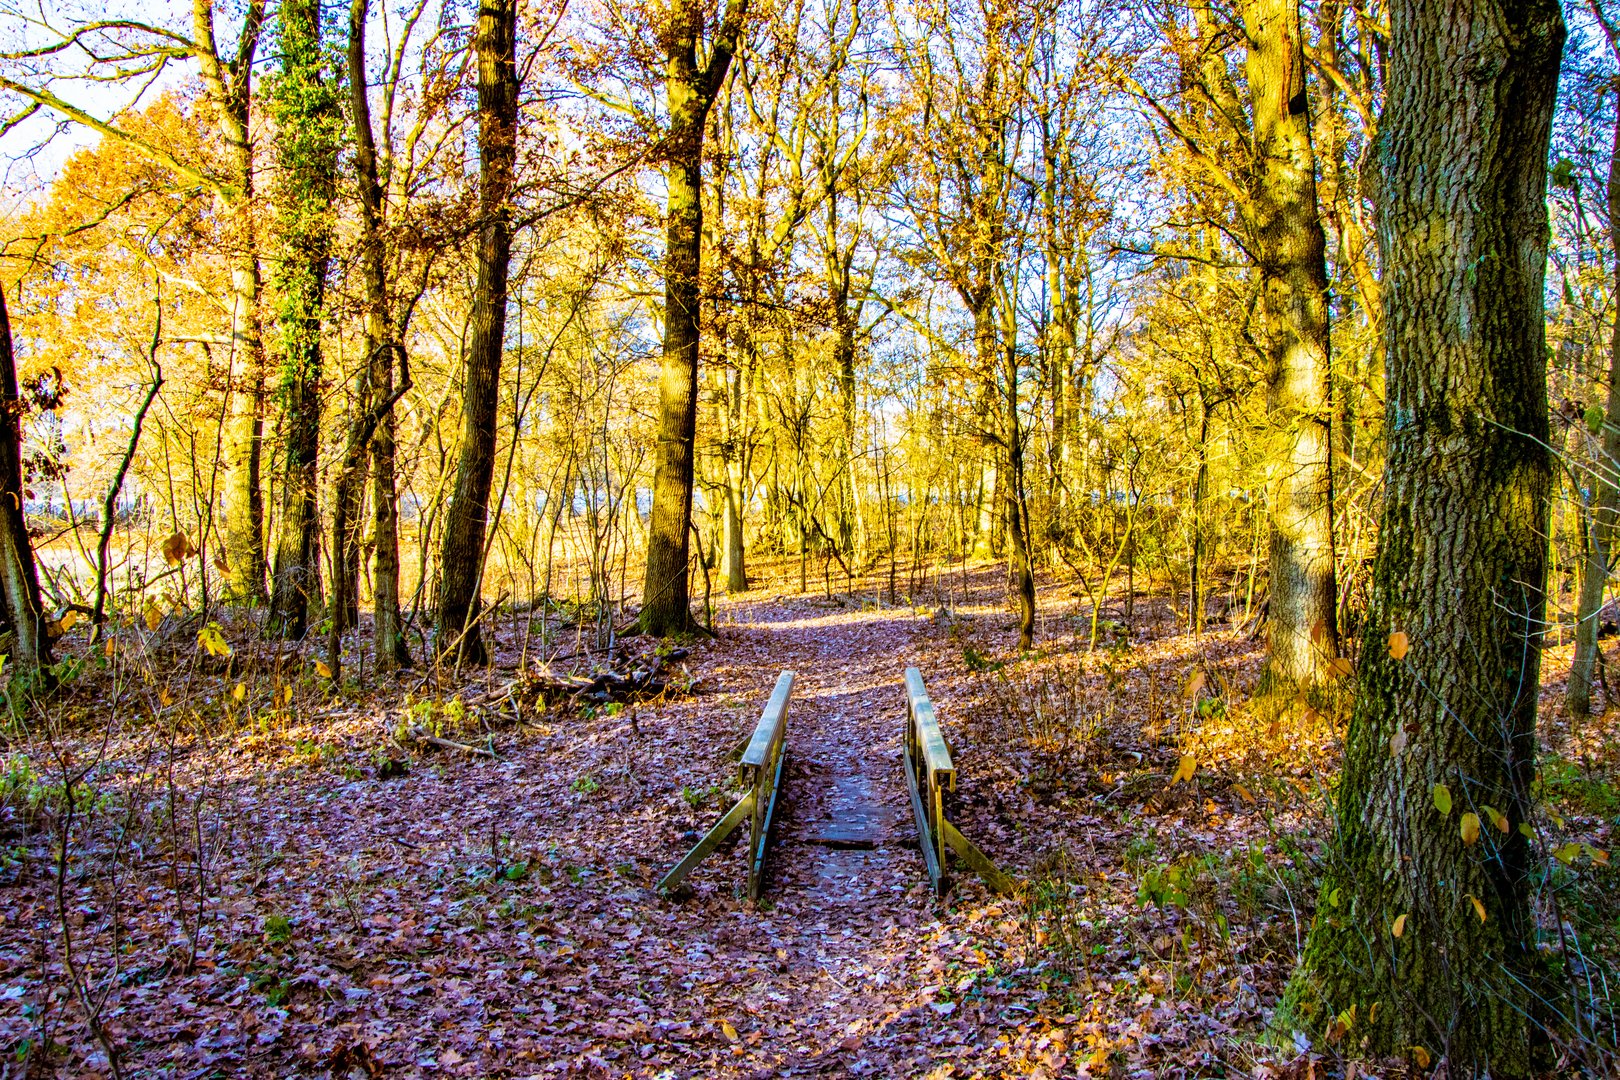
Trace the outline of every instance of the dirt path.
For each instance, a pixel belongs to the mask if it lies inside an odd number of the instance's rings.
[[[775,940],[777,967],[755,998],[786,1019],[799,1038],[778,1046],[789,1072],[863,1073],[862,1052],[873,1037],[883,1041],[885,1014],[911,989],[897,968],[906,956],[901,938],[927,917],[929,905],[900,763],[900,733],[904,706],[901,681],[919,619],[909,611],[874,611],[855,621],[843,610],[818,617],[775,604],[734,610],[738,633],[763,645],[772,662],[797,672],[789,722],[783,813],[776,826],[763,920]]]
[[[1180,909],[1143,906],[1137,886],[1145,868],[1224,849],[1250,850],[1248,808],[1217,781],[1143,823],[1106,804],[1133,768],[1143,790],[1161,790],[1177,748],[1148,744],[1139,729],[1156,696],[1144,667],[1086,683],[1134,702],[1124,722],[1092,743],[1098,756],[1038,800],[1036,768],[964,652],[1008,657],[1013,647],[996,571],[980,575],[985,604],[956,607],[947,625],[909,609],[760,592],[720,608],[721,639],[694,645],[683,659],[693,690],[625,709],[555,709],[492,729],[499,757],[414,751],[405,770],[382,775],[377,754],[402,716],[427,716],[469,742],[482,738],[481,685],[422,690],[415,675],[352,696],[309,692],[289,707],[273,682],[248,673],[243,701],[223,675],[192,676],[243,716],[178,756],[209,863],[204,914],[168,871],[166,848],[139,866],[88,865],[72,881],[81,967],[115,986],[103,1018],[132,1075],[507,1077],[673,1080],[783,1076],[1008,1077],[1095,1075],[1216,1075],[1235,1033],[1259,1024],[1262,996],[1280,989],[1295,928],[1291,907],[1224,908],[1233,935],[1202,936]],[[1042,915],[959,874],[943,903],[929,892],[900,763],[904,668],[921,667],[963,772],[951,817],[1006,870],[1024,878],[1067,872],[1060,908]],[[59,960],[38,956],[57,923],[47,830],[25,860],[0,871],[0,1051],[50,1036],[56,1076],[109,1076],[95,1041],[51,992],[64,978]],[[725,808],[736,766],[724,751],[754,724],[780,669],[796,671],[783,792],[763,902],[745,901],[742,847],[716,853],[691,874],[684,900],[659,897],[653,885]],[[145,744],[134,738],[112,750],[115,784],[150,770]],[[1074,970],[1059,969],[1041,927],[1063,928]],[[197,963],[174,963],[189,928],[196,931]],[[508,634],[501,654],[511,671],[523,642]],[[1186,677],[1173,651],[1155,661]],[[1042,863],[1056,846],[1070,862]]]

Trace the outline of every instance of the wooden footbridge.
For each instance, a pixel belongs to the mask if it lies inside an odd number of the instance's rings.
[[[945,817],[945,793],[956,789],[957,773],[951,753],[918,669],[912,666],[904,671],[903,755],[905,776],[925,870],[936,896],[942,896],[949,886],[949,856],[953,854],[965,868],[978,875],[990,889],[999,893],[1011,892],[1017,885]],[[746,792],[656,885],[660,894],[673,895],[690,872],[747,822],[749,827],[746,863],[748,897],[757,902],[762,891],[773,820],[788,747],[788,720],[795,673],[783,671],[741,755],[740,780]]]

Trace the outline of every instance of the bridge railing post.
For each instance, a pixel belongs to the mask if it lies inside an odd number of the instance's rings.
[[[748,866],[747,885],[750,900],[758,900],[762,886],[771,825],[786,753],[785,740],[790,699],[794,682],[794,672],[783,671],[741,756],[738,779],[746,789],[744,794],[719,821],[657,884],[656,890],[666,895],[674,891],[695,866],[711,853],[746,819],[749,823]]]
[[[905,672],[906,716],[903,744],[904,765],[925,863],[935,895],[942,895],[947,883],[947,849],[955,852],[995,892],[1010,892],[1017,884],[1000,870],[944,817],[943,796],[946,789],[955,790],[957,770],[918,668],[908,667]]]

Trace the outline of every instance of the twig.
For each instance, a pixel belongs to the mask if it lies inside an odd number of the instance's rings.
[[[429,734],[421,729],[413,727],[408,732],[410,739],[445,749],[452,749],[475,755],[482,756],[498,760],[498,755],[491,749],[473,746]]]

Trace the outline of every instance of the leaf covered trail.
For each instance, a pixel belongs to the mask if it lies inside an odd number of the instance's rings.
[[[1017,701],[995,655],[1016,659],[995,573],[980,574],[949,613],[761,592],[721,608],[720,640],[692,646],[693,693],[615,710],[548,711],[494,732],[500,760],[420,749],[403,777],[379,768],[377,750],[402,720],[451,723],[476,687],[407,697],[414,675],[353,698],[282,700],[250,672],[240,702],[222,677],[215,692],[238,726],[181,745],[174,759],[179,799],[201,798],[203,918],[180,902],[197,894],[185,867],[196,835],[163,830],[148,738],[116,740],[98,780],[111,795],[154,814],[139,845],[112,874],[94,835],[68,892],[81,968],[113,988],[103,1020],[130,1074],[653,1077],[1195,1075],[1250,1070],[1246,1040],[1286,972],[1303,886],[1287,875],[1244,916],[1203,884],[1175,904],[1140,899],[1142,876],[1210,851],[1244,852],[1295,875],[1259,821],[1288,821],[1290,789],[1254,810],[1211,774],[1166,787],[1185,745],[1171,725],[1188,671],[1184,640],[1145,629],[1128,662],[1071,654],[1050,626],[1051,657],[1019,660]],[[0,1036],[13,1046],[40,1035],[42,1009],[62,1051],[49,1060],[56,1075],[106,1075],[105,1059],[65,996],[53,894],[43,834],[33,855],[0,880]],[[998,898],[961,873],[943,902],[931,896],[916,839],[900,757],[905,666],[922,669],[961,773],[946,813],[1004,869],[1032,885],[1025,899]],[[783,788],[763,903],[745,901],[744,843],[716,852],[687,878],[690,896],[666,901],[652,886],[738,795],[730,750],[753,726],[780,670],[795,670]],[[1026,701],[1058,685],[1065,664],[1065,723],[1102,725],[1054,749]],[[1217,679],[1243,680],[1255,667],[1252,644],[1207,637],[1196,660]],[[492,634],[510,671],[520,657],[517,633]]]

